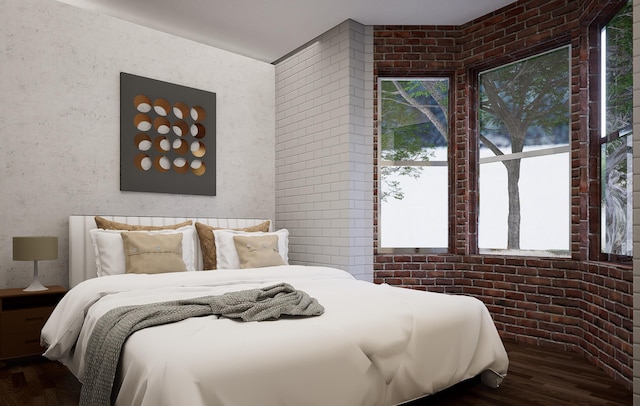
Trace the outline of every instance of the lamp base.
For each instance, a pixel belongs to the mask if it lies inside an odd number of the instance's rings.
[[[39,291],[48,290],[48,288],[42,285],[37,277],[33,280],[33,282],[26,288],[22,290],[25,291]]]

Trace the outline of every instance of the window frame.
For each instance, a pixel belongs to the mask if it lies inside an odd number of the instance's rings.
[[[608,262],[631,263],[633,259],[633,255],[623,255],[604,252],[602,249],[603,237],[602,239],[603,231],[603,214],[601,209],[600,212],[600,224],[599,228],[600,242],[600,259]],[[600,137],[599,142],[600,151],[602,151],[602,147],[609,143],[625,137],[633,137],[633,131],[630,133],[621,135],[619,129]],[[600,192],[600,202],[602,199],[602,195],[603,183],[602,176],[599,176]],[[600,165],[602,165],[602,153],[600,153]],[[633,205],[633,197],[631,202]],[[633,232],[633,225],[632,227],[632,234]]]
[[[472,87],[469,97],[470,109],[470,115],[473,119],[471,126],[475,161],[473,165],[475,171],[470,175],[475,182],[475,188],[476,192],[474,218],[476,229],[474,240],[470,242],[477,255],[513,256],[521,258],[533,257],[548,258],[570,258],[572,254],[572,187],[571,183],[572,175],[572,169],[571,164],[573,157],[571,122],[572,112],[572,49],[570,41],[556,42],[544,46],[532,47],[520,53],[496,60],[489,64],[469,70]],[[480,248],[480,165],[484,163],[492,163],[515,159],[520,159],[557,154],[568,153],[568,159],[567,174],[569,178],[568,186],[569,199],[567,208],[569,213],[568,220],[569,231],[567,237],[568,246],[567,250],[558,251],[558,255],[552,255],[556,250],[551,249],[541,250],[486,248]],[[480,76],[485,73],[527,60],[562,50],[563,48],[567,48],[568,85],[569,93],[568,129],[569,135],[568,145],[562,145],[541,150],[525,151],[481,158],[480,153]],[[551,255],[541,255],[541,252],[547,252]]]
[[[455,123],[454,109],[455,103],[455,76],[454,72],[442,71],[440,72],[427,72],[401,76],[393,75],[378,75],[377,80],[377,98],[378,102],[376,106],[378,143],[376,154],[377,165],[378,171],[376,175],[378,193],[376,197],[377,211],[378,218],[376,222],[378,232],[376,251],[381,254],[440,254],[449,253],[454,245],[455,237],[453,230],[455,223],[454,201],[455,185],[452,165],[454,154],[452,147],[455,135],[451,125]],[[430,164],[423,162],[410,166],[446,166],[448,183],[447,192],[447,247],[386,247],[381,245],[381,236],[384,231],[380,219],[382,215],[382,195],[381,190],[382,178],[380,170],[383,166],[381,142],[382,132],[381,106],[382,80],[419,80],[421,79],[447,79],[449,84],[447,93],[448,101],[447,122],[448,139],[447,148],[447,164]],[[398,161],[399,164],[405,161]]]
[[[632,265],[633,256],[606,253],[602,249],[602,228],[603,216],[601,203],[602,199],[603,180],[601,174],[602,160],[601,149],[604,144],[620,137],[619,129],[604,135],[602,129],[603,107],[601,97],[604,86],[605,74],[602,70],[602,31],[617,14],[626,6],[626,2],[622,2],[617,6],[611,9],[609,13],[600,15],[589,27],[588,37],[590,43],[594,45],[590,47],[589,70],[590,78],[598,78],[589,83],[589,118],[592,123],[589,133],[589,161],[594,163],[594,168],[590,168],[590,194],[591,198],[590,207],[590,216],[595,216],[595,221],[589,221],[589,251],[588,258],[592,260],[615,263],[626,265]]]

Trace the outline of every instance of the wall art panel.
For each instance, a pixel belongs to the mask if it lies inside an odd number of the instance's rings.
[[[120,191],[131,191],[203,195],[215,196],[216,190],[216,93],[196,89],[129,74],[122,72],[120,78],[120,107],[121,111],[120,134]]]

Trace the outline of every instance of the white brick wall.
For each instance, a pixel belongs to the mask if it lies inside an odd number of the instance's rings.
[[[634,139],[633,148],[634,152],[633,167],[634,174],[633,179],[633,200],[634,204],[633,217],[633,231],[634,245],[633,250],[634,254],[633,265],[634,274],[633,285],[634,301],[633,324],[634,328],[633,335],[634,354],[633,373],[633,405],[640,405],[640,170],[640,126],[640,0],[633,0],[633,54],[634,89],[633,102],[633,108],[634,126],[633,135]]]
[[[373,276],[373,76],[372,68],[373,42],[373,28],[348,20],[324,34],[276,64],[276,227],[290,229],[290,262],[298,264],[334,266],[345,270],[361,279],[372,280]]]

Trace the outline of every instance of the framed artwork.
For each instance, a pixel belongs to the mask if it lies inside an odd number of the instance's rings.
[[[120,76],[120,191],[131,191],[203,195],[216,196],[216,94],[210,92],[151,79],[122,72]]]

